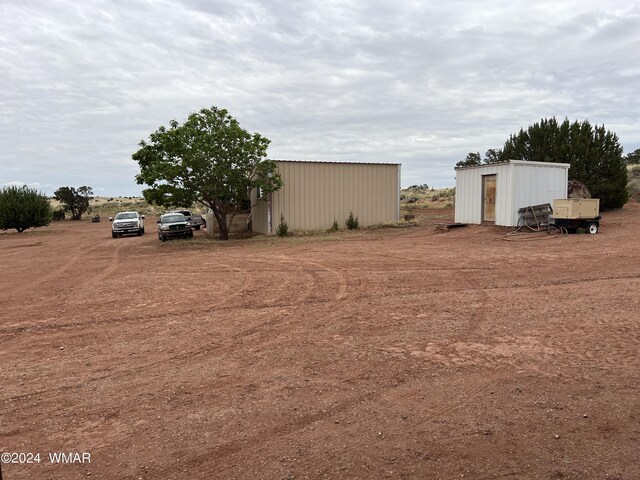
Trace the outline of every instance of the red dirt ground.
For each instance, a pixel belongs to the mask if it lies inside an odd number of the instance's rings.
[[[506,238],[498,228],[474,226],[438,233],[432,224],[451,212],[420,211],[421,227],[282,239],[265,237],[227,243],[206,241],[198,231],[194,242],[159,242],[156,235],[111,239],[108,223],[65,222],[21,234],[1,233],[0,324],[0,452],[40,452],[41,464],[2,464],[3,479],[98,479],[303,478],[640,479],[640,205],[630,204],[621,211],[605,214],[600,234],[570,236],[537,234]],[[91,463],[52,465],[48,452],[90,452]]]

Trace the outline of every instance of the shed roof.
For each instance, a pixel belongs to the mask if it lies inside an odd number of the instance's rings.
[[[345,164],[368,165],[401,165],[401,163],[381,162],[356,162],[334,161],[325,161],[303,160],[293,160],[273,159],[269,159],[277,162],[297,163],[330,164]]]
[[[546,162],[535,161],[519,160],[512,160],[514,159],[495,163],[484,164],[469,166],[459,166],[455,167],[455,170],[472,169],[480,169],[494,166],[498,165],[511,164],[518,166],[535,166],[553,168],[570,168],[570,164],[566,163]]]

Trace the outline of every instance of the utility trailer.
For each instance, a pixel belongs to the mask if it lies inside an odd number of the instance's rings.
[[[553,203],[553,212],[552,216],[555,227],[566,230],[569,233],[574,233],[580,228],[584,229],[591,234],[595,234],[599,231],[601,217],[599,213],[599,199],[569,198],[571,199],[555,199]]]

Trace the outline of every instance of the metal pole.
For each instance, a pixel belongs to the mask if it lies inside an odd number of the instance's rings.
[[[267,232],[269,235],[272,234],[272,193],[268,193],[268,206],[267,219],[268,223],[267,228]]]

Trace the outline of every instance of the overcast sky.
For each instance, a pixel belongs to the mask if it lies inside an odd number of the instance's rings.
[[[91,185],[97,195],[136,195],[143,189],[134,180],[138,165],[130,158],[140,141],[173,118],[182,123],[189,113],[214,105],[226,109],[250,132],[257,132],[270,139],[270,159],[384,162],[402,163],[402,186],[425,183],[438,187],[454,185],[454,165],[469,152],[501,147],[510,135],[545,116],[590,121],[616,132],[627,154],[640,146],[640,1],[628,0],[526,0],[358,1],[125,0],[108,1],[0,0],[0,185],[15,182],[30,184],[50,194],[59,186]]]

